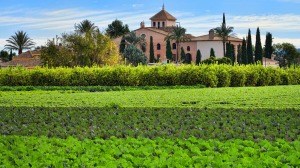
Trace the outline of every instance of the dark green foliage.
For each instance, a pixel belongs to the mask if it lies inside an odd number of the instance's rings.
[[[119,51],[122,55],[126,47],[126,44],[125,37],[123,36],[120,43],[119,47]]]
[[[262,51],[262,47],[260,33],[259,27],[258,26],[256,33],[256,37],[255,52],[255,62],[259,62],[258,61],[262,64],[263,64],[262,59],[262,53],[263,55]]]
[[[216,57],[215,54],[215,52],[213,48],[211,48],[210,51],[210,57]]]
[[[223,141],[233,139],[252,140],[256,140],[260,141],[264,139],[271,141],[281,138],[287,141],[295,141],[300,134],[298,130],[300,110],[298,109],[233,109],[215,108],[211,109],[183,108],[123,108],[118,105],[113,103],[104,108],[80,107],[0,107],[0,122],[1,124],[0,135],[42,136],[62,138],[66,138],[70,136],[82,139],[86,138],[91,139],[100,138],[107,139],[113,136],[118,138],[135,137],[144,137],[152,139],[156,138],[185,139],[192,137],[200,138],[205,140],[212,139],[216,139]],[[183,106],[187,106],[191,103],[199,103],[201,102],[187,100],[182,102]],[[223,101],[218,103],[228,103]]]
[[[123,22],[119,20],[115,19],[117,20],[113,21],[110,25],[109,23],[107,30],[106,28],[106,33],[112,38],[116,38],[122,36],[123,36],[130,32],[129,29],[128,25],[127,24],[123,25]]]
[[[150,36],[150,63],[154,63],[154,58],[155,60],[154,55],[154,49],[153,38],[154,37]]]
[[[10,60],[10,55],[7,51],[3,50],[0,52],[0,58],[4,61],[10,61],[11,59]]]
[[[124,51],[123,55],[126,59],[130,63],[135,66],[137,66],[139,64],[143,64],[143,65],[147,64],[147,58],[143,52],[139,49],[134,46],[134,45],[131,44],[127,46]]]
[[[166,57],[169,61],[173,61],[173,56],[171,48],[170,40],[167,40],[166,43]]]
[[[270,60],[273,53],[272,40],[273,42],[272,34],[268,32],[266,35],[265,50],[265,58],[270,58]]]
[[[186,55],[183,47],[181,47],[181,62],[186,63]]]
[[[241,50],[242,50],[241,56],[242,64],[248,64],[247,49],[246,44],[246,40],[243,38]]]
[[[242,63],[242,47],[239,43],[237,53],[237,62],[240,66]]]
[[[283,43],[281,44],[277,44],[273,45],[275,57],[275,60],[278,60],[279,62],[280,67],[291,67],[291,65],[295,65],[293,66],[295,67],[297,63],[297,58],[299,58],[299,54],[296,49],[296,48],[293,44],[289,43]]]
[[[251,32],[249,28],[247,39],[247,64],[253,64],[253,56],[252,41]]]
[[[231,60],[232,63],[236,62],[235,61],[234,46],[235,45],[233,45],[229,42],[230,43],[226,43],[226,53],[225,57]]]
[[[200,50],[198,48],[196,58],[196,65],[199,65],[201,63],[202,55]]]

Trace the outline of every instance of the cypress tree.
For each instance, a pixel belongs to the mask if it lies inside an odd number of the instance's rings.
[[[213,48],[211,48],[210,53],[210,57],[216,57],[215,54],[215,52]]]
[[[167,40],[166,44],[167,42],[166,47],[166,58],[170,61],[172,61],[173,57],[172,59],[173,56],[171,48],[170,40]]]
[[[226,52],[225,57],[229,58],[231,61],[234,61],[233,56],[232,46],[230,42],[228,43],[226,43]]]
[[[272,43],[272,35],[269,31],[266,35],[265,51],[265,58],[270,58],[271,60],[271,56],[273,52]]]
[[[125,37],[123,36],[121,40],[120,46],[119,47],[119,51],[121,54],[124,53],[125,48],[126,46]]]
[[[236,60],[235,50],[235,46],[232,44],[231,44],[232,58],[232,64],[234,64]]]
[[[241,56],[242,64],[247,64],[248,63],[247,54],[246,40],[243,38],[242,45],[242,51]]]
[[[13,56],[12,49],[10,49],[9,60],[10,62],[12,60]]]
[[[247,52],[248,64],[252,64],[253,62],[253,54],[252,41],[251,32],[250,28],[248,32],[247,47]]]
[[[256,33],[256,37],[255,52],[255,62],[261,61],[260,62],[262,65],[262,47],[260,33],[259,27],[258,26]]]
[[[153,63],[155,60],[154,55],[154,51],[153,38],[154,37],[150,36],[150,63]]]
[[[201,57],[202,57],[200,50],[198,48],[196,58],[196,65],[199,65],[201,61]]]
[[[182,63],[185,63],[186,61],[186,55],[183,47],[181,47],[181,59]]]
[[[240,44],[238,45],[238,49],[237,52],[238,50],[237,55],[237,61],[240,66],[242,63],[242,49]]]

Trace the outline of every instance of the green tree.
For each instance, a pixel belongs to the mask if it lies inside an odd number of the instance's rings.
[[[97,26],[89,20],[85,19],[87,20],[84,20],[78,24],[75,23],[75,32],[79,33],[80,34],[84,34],[88,33],[90,34],[98,30]]]
[[[176,42],[176,47],[177,51],[176,58],[176,62],[180,61],[179,60],[178,55],[179,57],[179,45],[181,42],[190,41],[190,39],[188,35],[186,33],[186,29],[179,26],[173,26],[171,32],[165,37],[165,41],[170,40],[170,41],[172,40]]]
[[[182,63],[186,63],[186,55],[183,47],[181,47],[181,59]]]
[[[216,57],[215,54],[215,52],[213,48],[211,48],[210,51],[210,57]]]
[[[119,52],[122,54],[124,51],[126,47],[126,44],[125,37],[123,36],[120,43],[119,48]]]
[[[153,38],[154,37],[150,36],[150,63],[153,63],[155,60],[154,55],[154,51]]]
[[[26,32],[20,31],[15,32],[15,35],[12,36],[7,40],[6,41],[8,44],[5,45],[5,48],[8,49],[13,50],[17,50],[18,52],[18,54],[20,54],[22,53],[24,49],[31,49],[35,44],[32,40],[28,35]]]
[[[235,61],[234,48],[233,49],[234,46],[229,42],[230,43],[226,43],[226,53],[225,57],[229,58],[233,63]]]
[[[247,59],[248,59],[247,63],[249,64],[253,64],[253,53],[252,42],[251,31],[250,28],[248,32],[247,45]]]
[[[223,47],[223,55],[224,53],[223,57],[224,56],[226,55],[225,50],[225,45],[228,40],[228,37],[233,36],[235,35],[232,33],[234,28],[232,27],[230,27],[226,26],[225,18],[225,14],[223,12],[223,21],[220,27],[218,27],[214,28],[214,30],[217,35],[218,36],[222,39]]]
[[[107,36],[108,34],[111,38],[115,38],[118,37],[123,36],[130,32],[129,29],[129,28],[127,24],[123,25],[123,22],[117,19],[115,20],[110,24],[109,24],[107,29],[106,30]]]
[[[242,64],[248,64],[247,51],[246,42],[247,41],[243,38],[241,50],[242,52],[241,51],[241,56]]]
[[[272,42],[273,41],[272,34],[268,32],[267,32],[266,36],[265,47],[265,58],[270,58],[270,60],[273,53]]]
[[[240,66],[242,63],[242,48],[240,44],[238,45],[238,49],[237,52],[238,50],[237,57],[237,61]]]
[[[167,40],[166,43],[166,59],[167,57],[168,61],[172,61],[173,59],[173,53],[172,53],[170,40]]]
[[[202,57],[201,52],[198,48],[196,58],[196,65],[199,65],[201,62]]]
[[[4,50],[1,50],[0,54],[0,58],[4,61],[9,61],[10,60],[10,56],[8,52]]]
[[[106,36],[102,34],[98,31],[91,34],[87,33],[83,36],[77,33],[63,34],[61,39],[62,39],[62,46],[57,46],[52,42],[48,42],[47,46],[42,50],[41,57],[43,64],[51,67],[62,66],[72,67],[77,66],[112,65],[119,64],[121,58],[118,51],[117,47],[110,37]]]
[[[135,31],[130,32],[128,35],[125,36],[125,40],[127,44],[131,44],[137,47],[138,46],[139,46],[141,50],[142,48],[146,49],[146,42],[145,35],[137,35]]]
[[[272,34],[268,32],[267,32],[266,36],[265,47],[264,53],[264,57],[267,58],[271,59],[273,53],[272,40],[273,42]],[[265,60],[265,67],[266,65],[266,58]]]
[[[256,37],[255,52],[255,62],[259,62],[258,61],[262,64],[263,64],[262,59],[262,54],[263,54],[261,41],[260,32],[259,28],[258,26],[256,33]]]
[[[295,65],[293,66],[295,67],[297,63],[297,58],[299,58],[299,53],[298,53],[296,48],[293,44],[289,43],[283,43],[281,44],[276,44],[272,47],[274,48],[275,60],[278,60],[279,62],[280,67],[284,67],[286,66],[291,67],[291,65]]]
[[[145,64],[143,65],[147,64],[147,58],[143,52],[135,46],[131,44],[129,44],[124,51],[123,56],[124,54],[124,56],[132,65],[137,66],[139,64]]]

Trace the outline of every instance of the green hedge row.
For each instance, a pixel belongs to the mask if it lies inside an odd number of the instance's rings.
[[[20,67],[16,68],[9,68],[0,70],[0,85],[3,86],[163,86],[186,85],[204,85],[208,87],[221,87],[254,86],[281,85],[300,84],[300,68],[286,70],[278,68],[265,68],[260,65],[235,66],[227,65],[202,65],[198,66],[192,65],[183,65],[179,66],[171,65],[162,65],[160,66],[140,66],[136,67],[124,66],[108,67],[94,67],[90,68],[86,67],[66,68],[37,68],[32,70],[28,70]]]
[[[223,141],[231,139],[237,139],[258,141],[265,139],[272,141],[279,138],[289,141],[300,140],[300,132],[299,128],[300,122],[300,109],[194,109],[190,108],[186,109],[174,108],[121,108],[112,106],[105,108],[69,108],[29,107],[0,107],[0,135],[42,136],[65,138],[70,136],[82,139],[89,138],[87,139],[101,138],[106,139],[112,136],[119,138],[132,137],[144,137],[152,139],[160,137],[173,139],[177,138],[186,139],[192,136],[206,140],[211,139],[217,139]]]

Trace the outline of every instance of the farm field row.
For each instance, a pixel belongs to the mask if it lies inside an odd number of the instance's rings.
[[[70,90],[64,91],[44,91],[40,90],[26,91],[0,91],[0,106],[23,106],[30,107],[34,106],[41,107],[138,107],[157,107],[166,108],[170,107],[185,108],[189,107],[198,108],[281,108],[300,108],[300,85],[290,86],[253,87],[233,88],[223,88],[179,89],[147,90],[100,92],[96,92],[74,91]]]
[[[0,165],[7,167],[103,167],[298,167],[300,164],[300,141],[289,142],[279,139],[274,142],[269,142],[265,140],[257,143],[251,141],[238,139],[221,142],[217,140],[210,140],[206,141],[194,138],[190,138],[185,140],[179,139],[174,140],[159,138],[152,140],[145,138],[134,138],[118,139],[113,137],[107,140],[100,139],[80,141],[74,138],[61,139],[42,137],[4,136],[0,136]]]

